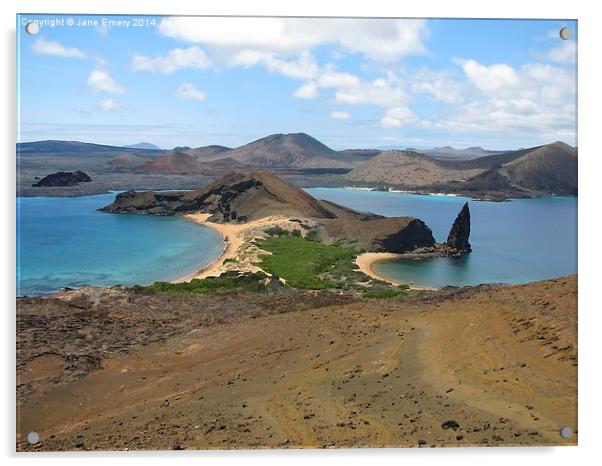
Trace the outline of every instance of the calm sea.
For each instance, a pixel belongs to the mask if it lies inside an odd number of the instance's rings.
[[[473,285],[483,283],[520,283],[556,277],[577,272],[577,198],[549,197],[534,199],[523,199],[504,202],[487,202],[473,201],[467,198],[441,195],[421,195],[336,188],[314,188],[306,190],[315,197],[332,201],[359,210],[369,211],[388,216],[414,216],[423,219],[432,230],[437,242],[444,242],[455,218],[464,202],[469,201],[472,227],[470,240],[473,252],[461,258],[442,258],[420,261],[387,261],[374,264],[374,270],[379,274],[402,282],[431,287]]]
[[[117,285],[149,284],[155,281],[172,279],[194,272],[218,257],[224,246],[222,239],[214,230],[187,221],[182,218],[100,213],[97,209],[114,201],[115,193],[73,198],[49,198],[45,197],[17,198],[17,295],[39,295],[55,291],[63,287],[78,287],[86,285],[108,286]]]
[[[52,292],[65,287],[147,284],[160,280],[168,280],[194,272],[218,257],[224,245],[217,232],[177,217],[162,217],[100,213],[97,209],[113,201],[114,193],[74,198],[17,198],[17,205],[17,291],[18,295],[37,295]],[[460,259],[444,258],[422,261],[388,261],[375,264],[375,271],[392,279],[432,287],[472,285],[482,283],[520,283],[565,275],[577,271],[577,198],[552,197],[496,202],[480,202],[461,197],[382,192],[337,188],[313,188],[306,190],[315,197],[332,201],[355,209],[374,212],[388,216],[415,216],[423,219],[432,230],[437,242],[445,241],[451,225],[463,203],[469,201],[472,219],[471,243],[474,251]]]

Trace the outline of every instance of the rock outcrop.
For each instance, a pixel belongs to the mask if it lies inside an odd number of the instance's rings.
[[[454,255],[459,255],[471,251],[471,246],[469,242],[471,224],[470,221],[470,211],[467,201],[463,206],[456,218],[452,226],[446,242],[443,249],[449,254]]]
[[[82,182],[90,182],[91,178],[83,171],[76,171],[74,172],[57,172],[49,175],[43,178],[38,182],[32,185],[34,187],[56,187],[75,186]]]
[[[169,215],[199,212],[211,214],[210,221],[221,223],[242,223],[274,215],[293,216],[322,219],[323,218],[336,218],[321,202],[291,183],[266,170],[260,169],[249,174],[231,173],[200,189],[189,192],[141,192],[129,191],[118,195],[113,203],[100,210],[107,212],[122,213],[143,213],[159,215]]]
[[[327,243],[334,242],[345,244],[370,252],[387,252],[400,254],[410,252],[420,248],[431,248],[435,246],[435,240],[431,230],[422,220],[411,217],[381,217],[362,220],[347,218],[339,218],[332,220],[325,220],[321,222],[322,239]]]

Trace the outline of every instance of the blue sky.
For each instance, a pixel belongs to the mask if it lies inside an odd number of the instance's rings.
[[[235,147],[272,133],[307,132],[335,149],[377,147],[481,146],[498,150],[525,147],[561,140],[576,146],[576,21],[527,20],[447,20],[240,18],[209,18],[23,15],[17,18],[19,130],[19,141],[61,139],[119,145],[148,141],[164,148],[218,144]],[[36,20],[41,27],[36,35],[26,34],[23,24]],[[561,40],[557,31],[568,26],[574,34],[570,41]]]

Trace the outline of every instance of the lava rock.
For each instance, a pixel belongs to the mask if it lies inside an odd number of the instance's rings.
[[[455,252],[459,254],[471,251],[471,246],[469,242],[470,230],[471,226],[470,219],[470,211],[467,201],[460,211],[453,224],[449,233],[445,246],[448,248],[449,252]]]
[[[454,430],[458,429],[460,426],[458,422],[454,420],[448,420],[446,421],[445,421],[441,424],[441,428],[445,430],[450,428]]]
[[[83,171],[76,171],[74,172],[57,172],[49,175],[32,185],[34,187],[57,187],[76,186],[83,182],[89,182],[93,180]]]

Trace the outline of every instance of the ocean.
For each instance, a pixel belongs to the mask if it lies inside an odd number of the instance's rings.
[[[180,217],[165,217],[101,213],[97,209],[113,201],[115,193],[71,198],[30,197],[17,199],[17,295],[42,295],[67,287],[149,284],[157,281],[174,279],[194,272],[216,259],[225,246],[221,238],[214,230],[187,221]],[[577,272],[577,198],[547,197],[536,199],[521,199],[504,202],[481,202],[459,196],[425,195],[340,188],[312,188],[305,191],[320,199],[326,199],[358,210],[369,211],[388,216],[414,216],[426,221],[438,242],[445,241],[451,225],[464,202],[469,201],[472,224],[471,241],[473,252],[461,258],[441,258],[419,261],[389,261],[376,263],[373,268],[379,274],[402,282],[431,287],[474,285],[481,283],[522,283],[556,277]]]
[[[174,279],[194,272],[216,259],[224,248],[222,237],[212,229],[190,222],[180,217],[165,217],[100,213],[97,209],[111,203],[115,197],[113,193],[71,198],[41,197],[17,197],[17,295],[42,295],[56,291],[63,287],[79,287],[87,285],[105,286],[143,284],[150,284],[156,281]]]
[[[418,261],[385,261],[374,264],[373,269],[376,273],[401,282],[437,288],[448,286],[474,285],[482,283],[503,283],[516,284],[556,277],[577,272],[577,197],[546,197],[534,199],[519,199],[502,202],[485,202],[459,196],[441,195],[423,195],[393,192],[384,192],[339,188],[313,188],[306,191],[320,199],[326,199],[358,210],[374,212],[386,216],[414,216],[423,220],[432,229],[436,242],[444,242],[455,218],[464,203],[468,200],[471,213],[471,243],[473,252],[460,258],[442,258]]]

